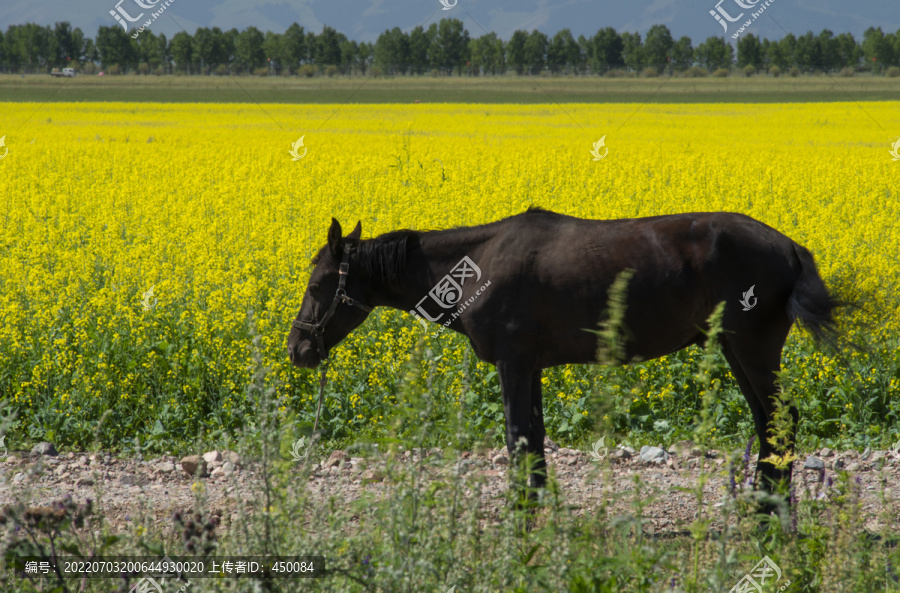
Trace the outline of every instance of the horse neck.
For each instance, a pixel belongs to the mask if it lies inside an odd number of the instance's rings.
[[[388,306],[408,312],[414,308],[428,292],[466,256],[477,266],[484,242],[489,238],[484,232],[463,232],[477,229],[453,229],[455,230],[423,233],[419,238],[419,244],[408,252],[406,265],[396,278],[385,282],[378,288],[373,296],[373,304],[377,306]]]

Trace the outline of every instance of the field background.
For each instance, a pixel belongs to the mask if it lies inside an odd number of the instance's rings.
[[[2,122],[9,153],[1,162],[0,392],[15,418],[6,440],[12,450],[46,439],[64,448],[175,451],[234,443],[237,433],[254,430],[256,401],[249,394],[251,333],[258,332],[269,379],[297,436],[310,430],[318,373],[292,368],[286,357],[286,337],[307,281],[309,257],[323,244],[332,215],[348,229],[361,219],[364,238],[402,227],[425,230],[488,222],[538,206],[581,217],[614,218],[710,210],[740,211],[771,225],[812,250],[827,284],[864,308],[845,316],[845,331],[869,351],[824,352],[795,329],[784,355],[791,393],[801,407],[801,443],[886,447],[900,437],[900,356],[898,352],[900,241],[899,169],[887,152],[900,127],[900,102],[835,102],[843,92],[832,80],[620,81],[521,80],[484,100],[542,101],[535,105],[475,103],[368,105],[366,101],[458,100],[495,81],[419,80],[399,90],[397,80],[372,80],[345,105],[253,104],[301,97],[324,82],[230,81],[136,78],[130,87],[112,79],[26,80],[14,86],[3,76],[0,98],[45,96],[43,101],[4,103]],[[504,432],[499,384],[492,368],[477,361],[459,336],[426,334],[407,314],[383,309],[374,315],[334,352],[324,415],[326,436],[335,446],[387,434],[404,379],[435,386],[433,444]],[[564,444],[581,447],[598,435],[589,402],[601,383],[614,395],[604,424],[618,442],[665,444],[692,431],[701,395],[696,379],[698,351],[688,350],[663,359],[616,369],[562,367],[544,373],[547,433]],[[723,393],[714,410],[713,438],[732,444],[745,442],[753,430],[749,412],[729,373],[719,372]],[[546,91],[568,102],[600,88],[616,89],[618,104],[548,103]],[[247,103],[59,102],[136,96],[177,101],[202,97]],[[862,95],[895,92],[895,79],[847,79]],[[762,103],[665,104],[695,96],[697,85],[715,95]],[[342,80],[313,95],[322,104],[343,97],[365,81]],[[466,430],[452,434],[440,428],[442,417],[463,410]],[[588,150],[604,135],[610,156],[595,163]],[[308,154],[294,163],[287,150],[302,135]],[[158,305],[144,312],[142,295],[153,286]],[[779,103],[768,103],[778,84],[790,87]],[[651,104],[628,104],[662,86]],[[799,104],[819,92],[827,103]],[[45,91],[59,84],[48,103]]]

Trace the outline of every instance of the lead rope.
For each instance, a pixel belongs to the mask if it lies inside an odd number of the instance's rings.
[[[316,436],[317,425],[319,420],[324,398],[324,391],[327,381],[327,376],[326,376],[328,364],[328,359],[322,361],[322,369],[319,383],[320,387],[318,404],[312,437],[314,440]]]

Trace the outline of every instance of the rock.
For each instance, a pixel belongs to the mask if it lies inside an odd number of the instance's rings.
[[[77,463],[78,465],[83,466],[87,466],[89,465],[89,461],[87,456],[83,455],[78,458]]]
[[[625,446],[621,447],[622,450],[627,452],[628,453],[633,457],[636,453],[635,449],[632,448],[628,446]]]
[[[221,466],[212,470],[211,474],[210,474],[212,478],[225,477],[225,473]]]
[[[861,455],[860,459],[864,461],[868,459],[871,454],[871,451],[869,447],[866,447],[866,448]]]
[[[830,448],[826,447],[824,449],[823,447],[819,453],[820,457],[827,457],[831,456],[833,452]]]
[[[503,454],[499,454],[492,457],[491,461],[496,465],[508,465],[509,461],[507,456]]]
[[[832,469],[835,471],[839,471],[845,467],[845,463],[843,458],[841,457],[837,457],[834,461],[832,465]]]
[[[804,464],[803,469],[819,470],[824,470],[825,466],[824,462],[820,459],[814,456],[809,456],[806,460]]]
[[[14,482],[12,483],[20,483],[24,482],[26,478],[26,474],[22,472],[17,472],[14,476],[12,481]]]
[[[211,451],[203,454],[203,459],[209,464],[214,463],[212,462],[222,461],[222,455],[217,451]]]
[[[608,459],[612,462],[624,462],[632,457],[631,453],[624,449],[615,449],[609,454]]]
[[[58,456],[58,453],[53,444],[48,442],[41,442],[33,447],[31,451],[31,456]]]
[[[857,451],[852,450],[848,450],[843,453],[843,457],[847,459],[856,459],[859,455]]]
[[[60,475],[65,474],[68,468],[67,465],[63,463],[58,466],[54,471],[55,475]]]
[[[202,477],[208,475],[206,461],[197,455],[192,455],[183,458],[180,462],[183,470],[189,475],[193,476]]]
[[[874,451],[876,452],[872,453],[870,461],[874,464],[875,463],[883,460],[884,459],[884,455],[883,453],[879,451]]]
[[[690,456],[700,458],[705,456],[706,454],[705,450],[700,447],[695,447],[690,448]]]
[[[332,467],[336,467],[340,466],[344,462],[349,462],[351,458],[348,454],[341,450],[335,450],[325,462],[324,467],[328,468]]]
[[[641,449],[640,457],[643,462],[662,463],[669,459],[668,453],[660,447],[644,446]]]
[[[545,436],[544,441],[544,449],[549,451],[556,452],[560,449],[559,445],[557,444],[548,437]]]
[[[235,467],[240,467],[242,464],[242,460],[239,454],[235,452],[230,450],[223,451],[223,458],[224,460],[232,463]]]
[[[176,467],[173,462],[165,461],[161,463],[156,466],[157,471],[164,473],[170,473],[175,471]]]
[[[471,457],[471,453],[468,451],[464,451],[461,453],[461,457],[464,459],[468,459]]]
[[[380,470],[376,469],[367,469],[363,474],[362,479],[363,483],[380,482],[384,480],[384,474]]]
[[[226,476],[233,474],[236,470],[236,466],[233,462],[229,461],[225,461],[221,468],[223,472]]]
[[[133,486],[136,485],[140,485],[144,483],[144,480],[135,475],[131,474],[125,474],[119,477],[119,481],[121,484]]]
[[[94,483],[93,479],[89,477],[81,477],[76,481],[75,485],[78,486],[92,486]]]
[[[212,468],[218,468],[222,466],[223,464],[222,460],[219,460],[215,461],[209,462],[209,466]]]
[[[846,468],[848,472],[857,472],[861,470],[862,468],[860,464],[859,463],[854,461],[849,464]]]

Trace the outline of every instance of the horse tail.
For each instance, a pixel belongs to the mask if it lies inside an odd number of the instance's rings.
[[[799,321],[812,335],[816,341],[823,341],[834,346],[838,334],[833,312],[841,303],[832,298],[818,273],[813,256],[809,250],[795,242],[793,247],[800,264],[800,273],[795,283],[787,304],[787,311],[792,321]]]

